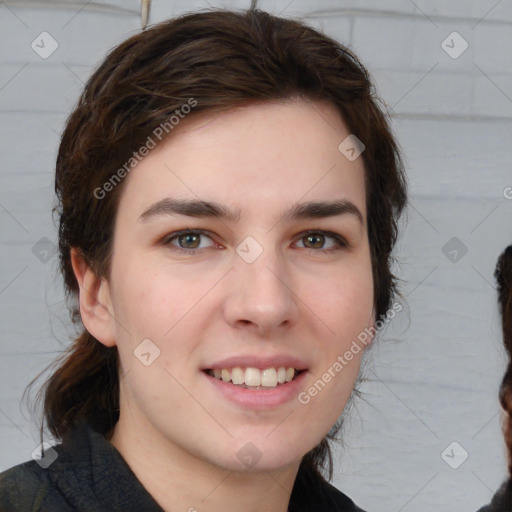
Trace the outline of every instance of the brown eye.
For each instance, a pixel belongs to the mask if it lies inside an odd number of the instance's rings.
[[[198,242],[199,244],[201,235],[193,233],[194,234],[190,233],[191,234],[179,235],[177,238],[178,242],[181,246],[182,242],[186,246],[181,248],[189,248],[194,249],[198,247]]]
[[[322,248],[323,245],[325,241],[325,239],[324,235],[320,234],[310,234],[312,235],[307,235],[303,238],[307,241],[305,245],[309,248]],[[310,244],[314,247],[309,247],[309,243]]]
[[[329,252],[339,250],[348,246],[347,242],[342,236],[335,233],[324,231],[310,231],[300,234],[299,240],[304,240],[305,249],[318,250],[321,252]],[[325,244],[328,239],[335,241],[329,247],[325,248]]]
[[[211,239],[207,232],[198,230],[185,230],[169,234],[163,239],[162,243],[167,246],[170,246],[173,251],[185,254],[194,254],[198,250],[205,248],[205,249],[213,246],[213,242],[209,246],[201,248],[200,245],[203,238],[212,240]]]

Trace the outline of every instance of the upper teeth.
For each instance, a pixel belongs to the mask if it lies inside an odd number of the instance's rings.
[[[234,384],[244,384],[248,386],[255,386],[276,387],[278,383],[282,384],[286,382],[290,382],[294,378],[296,371],[293,367],[285,368],[286,367],[272,368],[261,370],[251,367],[244,368],[238,367],[230,369],[213,369],[213,376],[226,382],[230,381]]]

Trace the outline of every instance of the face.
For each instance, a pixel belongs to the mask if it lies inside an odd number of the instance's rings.
[[[319,102],[290,101],[249,106],[218,114],[185,118],[167,141],[151,151],[126,178],[117,213],[109,285],[109,300],[115,321],[113,327],[121,361],[121,417],[168,452],[187,454],[218,467],[238,471],[274,470],[295,462],[322,440],[345,408],[358,374],[363,350],[349,350],[360,333],[373,324],[373,286],[366,216],[363,158],[349,161],[337,148],[350,133],[333,107]],[[230,378],[254,387],[224,381]],[[199,201],[216,206],[188,204]]]

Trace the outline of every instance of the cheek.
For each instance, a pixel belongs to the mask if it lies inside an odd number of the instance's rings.
[[[322,290],[323,294],[319,296],[315,311],[319,311],[319,317],[329,329],[319,336],[319,351],[323,354],[303,395],[299,399],[300,404],[308,409],[309,416],[316,418],[315,425],[333,425],[344,408],[352,392],[360,370],[361,361],[366,345],[360,341],[362,333],[371,325],[373,302],[373,282],[369,270],[343,277],[337,282]]]
[[[352,392],[360,370],[361,360],[367,346],[361,337],[372,323],[373,299],[373,284],[370,260],[365,263],[363,257],[358,265],[353,265],[349,272],[346,267],[328,286],[317,289],[317,300],[314,310],[328,329],[322,328],[323,334],[318,333],[320,351],[323,355],[315,369],[312,381],[304,396],[304,401],[310,401],[309,407],[312,415],[318,415],[320,422],[327,425],[335,420],[341,412]]]
[[[360,259],[357,259],[347,271],[344,281],[346,289],[343,297],[347,304],[347,309],[354,315],[358,311],[364,316],[371,311],[373,305],[374,295],[373,274],[369,249],[362,254]]]
[[[344,351],[337,351],[332,357],[328,359],[319,372],[315,374],[303,391],[299,394],[297,406],[307,419],[304,423],[304,429],[308,429],[311,437],[316,437],[315,444],[321,441],[338,419],[343,412],[353,391],[359,371],[362,351],[344,364],[339,362],[338,355],[342,360]]]
[[[171,327],[176,308],[174,303],[179,300],[177,294],[159,271],[140,265],[123,262],[117,268],[116,274],[113,278],[117,284],[114,295],[115,311],[120,322],[124,321],[140,334],[145,335],[144,330],[149,328],[154,333],[161,333],[163,329]]]
[[[311,289],[315,290],[310,302],[312,310],[317,313],[320,318],[324,318],[337,337],[345,338],[350,334],[354,334],[354,330],[363,329],[368,326],[373,308],[374,292],[371,266],[368,259],[368,263],[348,266],[319,286],[312,285]]]

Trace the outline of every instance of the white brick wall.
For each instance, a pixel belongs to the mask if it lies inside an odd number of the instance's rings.
[[[377,80],[377,87],[393,114],[393,123],[406,156],[412,195],[407,224],[397,252],[411,319],[401,316],[373,349],[366,373],[370,379],[363,385],[366,401],[357,401],[350,412],[334,483],[370,512],[473,511],[486,502],[505,476],[505,458],[499,422],[497,391],[504,367],[492,274],[497,256],[512,239],[512,201],[503,197],[504,188],[512,185],[512,3],[508,0],[436,1],[359,1],[261,0],[260,7],[284,16],[301,17],[354,49]],[[79,2],[66,9],[13,1],[0,6],[0,303],[2,336],[0,346],[0,433],[2,444],[0,470],[27,459],[37,442],[37,427],[18,407],[24,387],[62,348],[70,331],[56,274],[56,257],[44,264],[35,257],[31,248],[42,236],[57,241],[51,217],[53,172],[59,133],[84,81],[109,48],[140,29],[139,2],[117,0],[110,9],[96,10]],[[210,7],[205,1],[153,1],[150,23],[188,10]],[[50,32],[60,47],[47,61],[39,58],[29,45],[41,31]],[[469,459],[455,471],[442,460],[441,451],[455,440],[469,452]],[[449,58],[440,43],[455,30],[470,44],[458,59]],[[441,249],[455,235],[469,248],[467,254],[455,265],[446,258]],[[213,6],[239,8],[248,6],[250,1],[210,2]]]

